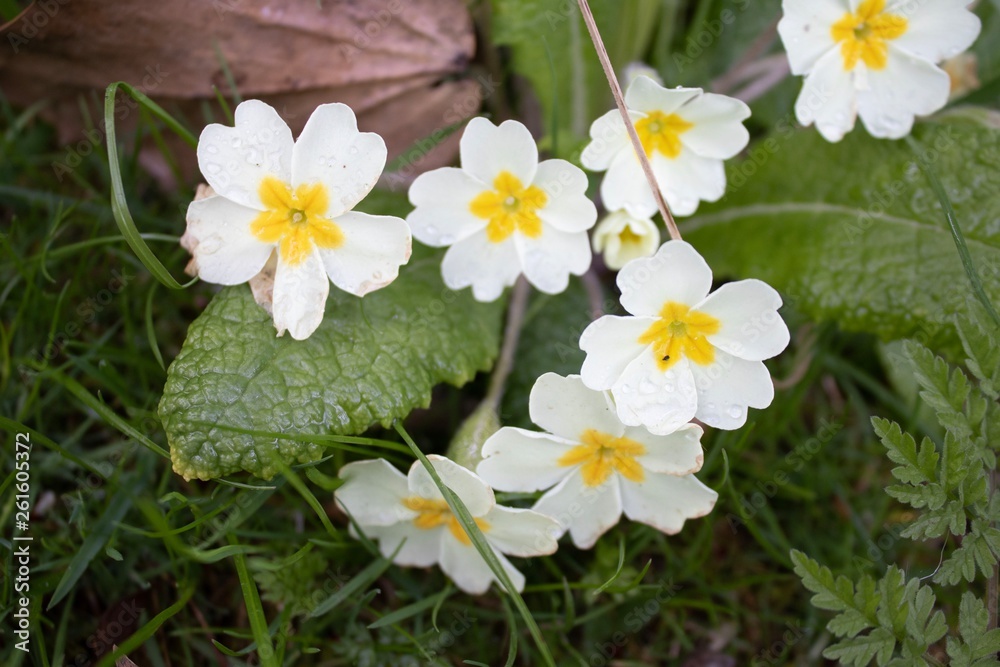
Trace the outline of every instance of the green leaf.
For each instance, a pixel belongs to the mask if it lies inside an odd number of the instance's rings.
[[[879,582],[880,602],[877,612],[877,618],[880,625],[891,630],[895,636],[901,636],[905,627],[909,611],[908,606],[903,602],[910,592],[904,584],[905,578],[902,571],[894,566],[890,566],[884,576]],[[913,583],[918,583],[915,579]]]
[[[928,346],[956,351],[961,348],[951,315],[969,312],[972,290],[937,199],[905,142],[883,142],[858,131],[831,145],[811,129],[796,131],[786,127],[758,144],[746,161],[729,165],[729,195],[719,203],[705,206],[699,215],[682,226],[685,238],[699,248],[718,274],[760,277],[785,293],[798,309],[818,320],[836,320],[844,329],[868,331],[890,340],[917,335]],[[943,183],[964,230],[969,249],[990,299],[1000,302],[1000,229],[993,223],[1000,215],[1000,132],[996,128],[997,114],[954,113],[919,125],[913,133]],[[780,258],[772,250],[781,246]]]
[[[933,482],[936,478],[939,456],[932,442],[925,437],[918,452],[913,436],[903,432],[898,424],[875,416],[872,421],[875,432],[887,450],[888,458],[900,466],[892,470],[893,476],[905,483],[912,485]]]
[[[307,341],[276,337],[270,315],[255,303],[247,286],[224,288],[191,326],[183,348],[170,367],[159,411],[168,438],[174,470],[186,478],[210,479],[243,470],[268,479],[277,472],[271,457],[275,455],[287,463],[315,461],[324,449],[308,435],[359,434],[375,424],[387,426],[416,408],[429,406],[432,388],[441,381],[461,385],[491,365],[497,353],[503,303],[479,304],[468,290],[456,293],[442,286],[438,253],[418,252],[391,286],[360,299],[332,288],[323,323]]]
[[[962,639],[948,638],[947,651],[950,658],[952,667],[984,667],[1000,664],[995,655],[1000,651],[1000,628],[987,631],[989,615],[986,605],[971,592],[965,592],[962,597],[959,609],[959,631]]]
[[[823,654],[826,658],[836,660],[855,667],[866,667],[873,659],[877,659],[877,665],[886,665],[891,658],[896,644],[896,640],[892,633],[884,628],[877,628],[868,634],[842,640],[824,650]]]
[[[969,314],[958,318],[958,330],[966,356],[966,364],[971,372],[980,382],[980,390],[995,402],[1000,395],[1000,339],[995,328],[980,308],[971,308]]]
[[[920,396],[937,414],[939,420],[946,429],[960,439],[965,440],[971,437],[972,431],[969,421],[963,410],[972,388],[966,376],[959,370],[950,367],[944,359],[936,356],[926,347],[912,341],[906,341],[903,347],[905,356],[910,362],[914,370],[915,378],[922,389]]]

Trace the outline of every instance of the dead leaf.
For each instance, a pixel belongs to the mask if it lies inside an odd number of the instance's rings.
[[[207,0],[203,2],[124,0],[112,3],[97,0],[49,0],[35,3],[16,19],[0,29],[0,37],[11,46],[0,51],[0,88],[13,104],[24,107],[44,98],[50,102],[44,113],[56,124],[62,142],[76,142],[80,153],[94,149],[103,141],[102,104],[104,87],[122,79],[142,90],[197,133],[208,122],[225,120],[214,89],[230,95],[230,75],[243,98],[259,98],[274,106],[297,134],[316,105],[333,101],[348,103],[357,113],[361,130],[378,132],[385,138],[391,159],[476,112],[483,95],[479,83],[463,77],[475,49],[472,21],[463,0]],[[452,160],[459,137],[453,135],[438,145],[411,150],[407,161],[416,173]],[[120,97],[117,118],[124,138],[137,119],[136,105]],[[99,129],[86,134],[79,101],[83,95]],[[193,151],[174,141],[175,153],[192,176]],[[161,177],[169,174],[163,163]]]

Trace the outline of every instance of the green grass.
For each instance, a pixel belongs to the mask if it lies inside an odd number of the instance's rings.
[[[156,410],[168,365],[180,348],[188,325],[212,298],[213,287],[199,282],[186,289],[165,289],[130,249],[118,228],[110,201],[112,169],[102,150],[95,150],[67,175],[52,169],[66,154],[45,122],[0,105],[0,217],[0,433],[0,525],[5,571],[12,572],[14,436],[31,432],[32,637],[30,655],[15,650],[5,633],[0,658],[4,665],[113,665],[113,643],[140,665],[286,664],[359,665],[476,664],[545,665],[544,649],[559,666],[613,664],[620,665],[679,664],[714,645],[738,664],[816,664],[825,624],[791,570],[788,551],[800,547],[836,570],[881,572],[894,561],[916,574],[934,571],[939,545],[916,545],[895,536],[906,516],[881,492],[890,468],[869,427],[869,415],[884,415],[919,433],[927,428],[915,399],[894,389],[870,338],[811,325],[791,311],[795,345],[770,367],[779,379],[804,366],[804,375],[739,432],[709,432],[701,479],[721,493],[715,512],[673,537],[624,521],[588,552],[577,551],[566,539],[553,557],[516,562],[529,578],[523,599],[531,620],[524,622],[517,602],[497,592],[476,599],[456,591],[439,571],[389,567],[369,542],[348,536],[349,518],[335,508],[331,493],[339,467],[366,452],[365,439],[346,439],[315,465],[293,467],[269,483],[239,476],[222,483],[186,482],[171,471]],[[132,151],[121,153],[122,191],[138,230],[166,274],[181,277],[187,254],[177,245],[191,188],[164,193],[145,175]],[[464,389],[440,388],[430,409],[412,415],[405,427],[423,453],[443,453],[450,433],[484,392],[483,378]],[[17,596],[10,576],[0,582],[0,625],[10,629]],[[396,432],[372,434],[395,445],[394,459],[407,464],[413,458]],[[510,502],[528,506],[532,498],[517,496]]]

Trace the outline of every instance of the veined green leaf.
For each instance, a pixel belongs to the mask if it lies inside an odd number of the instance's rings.
[[[305,342],[276,336],[270,315],[255,303],[246,285],[223,289],[190,328],[182,351],[170,366],[159,411],[168,438],[174,470],[186,478],[208,479],[243,470],[268,479],[277,472],[271,457],[275,454],[287,463],[314,461],[322,456],[322,445],[299,436],[361,433],[374,424],[387,425],[430,403],[431,388],[442,381],[460,385],[491,365],[497,353],[503,303],[480,304],[467,292],[451,292],[440,281],[440,254],[420,250],[391,286],[360,299],[332,288],[323,323]],[[275,433],[294,435],[295,439],[274,437]]]
[[[966,313],[975,301],[938,198],[926,180],[908,144],[875,139],[858,130],[836,144],[829,144],[812,129],[797,131],[786,128],[757,144],[744,162],[729,165],[729,192],[721,203],[703,206],[698,216],[680,226],[686,238],[700,250],[718,274],[756,277],[771,283],[803,312],[816,319],[837,321],[844,329],[872,332],[887,340],[916,336],[928,346],[958,354],[960,346],[952,315]],[[995,113],[977,110],[950,113],[916,127],[913,134],[925,161],[933,166],[954,208],[988,298],[1000,302],[1000,229],[994,224],[1000,215],[1000,135]],[[780,258],[772,250],[781,247]]]

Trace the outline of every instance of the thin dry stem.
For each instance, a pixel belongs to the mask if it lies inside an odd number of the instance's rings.
[[[498,409],[504,393],[507,380],[511,372],[528,302],[529,285],[522,275],[514,285],[510,299],[503,341],[503,346],[493,372],[486,397],[484,401],[492,405],[494,409]]]
[[[587,0],[578,0],[583,18],[608,81],[617,106],[621,115],[632,144],[651,189],[660,212],[665,222],[670,235],[673,240],[681,240],[681,235],[673,216],[660,190],[650,163],[633,124],[624,100],[624,95],[616,76],[606,49]]]

